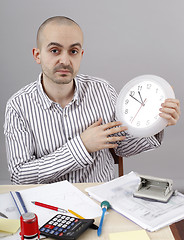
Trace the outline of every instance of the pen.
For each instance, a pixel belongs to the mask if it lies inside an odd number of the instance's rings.
[[[57,211],[64,213],[68,212],[64,209],[62,209],[58,207],[56,207],[46,204],[35,201],[32,201],[32,203],[38,206],[46,208]]]
[[[32,203],[38,206],[46,208],[57,211],[62,212],[64,213],[69,212],[75,216],[80,219],[86,219],[75,212],[69,209],[68,208],[68,212],[67,210],[56,207],[46,204],[35,201],[32,201]],[[94,224],[93,223],[90,227],[93,229],[98,229],[98,226]]]

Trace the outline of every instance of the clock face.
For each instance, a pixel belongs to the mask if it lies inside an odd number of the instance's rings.
[[[159,116],[161,105],[165,100],[167,98],[174,98],[174,93],[170,85],[163,79],[159,77],[151,75],[145,75],[136,78],[127,83],[120,93],[117,100],[116,111],[118,120],[122,121],[124,125],[128,127],[128,132],[132,135],[139,137],[145,137],[153,135],[157,133],[163,129],[167,125],[167,121]]]

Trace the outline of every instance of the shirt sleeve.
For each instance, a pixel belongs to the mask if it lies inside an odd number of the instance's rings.
[[[16,184],[30,184],[47,183],[55,178],[56,179],[60,176],[64,175],[70,172],[84,167],[89,164],[92,164],[93,160],[91,156],[87,151],[82,142],[80,136],[77,136],[67,142],[62,146],[52,153],[46,154],[40,158],[36,159],[35,148],[35,144],[34,137],[28,124],[24,118],[17,113],[14,108],[9,105],[7,105],[5,116],[4,132],[5,136],[7,156],[9,169],[11,176],[11,181]]]
[[[159,147],[161,144],[163,136],[163,132],[161,132],[155,136],[148,137],[144,138],[140,138],[134,137],[130,135],[127,133],[121,133],[126,136],[126,139],[120,142],[118,142],[118,146],[115,150],[116,154],[120,156],[127,157],[151,150],[152,150]]]

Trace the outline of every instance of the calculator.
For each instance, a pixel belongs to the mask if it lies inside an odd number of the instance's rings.
[[[39,230],[40,230],[40,234],[45,236],[47,237],[64,240],[73,240],[77,239],[80,235],[92,225],[94,221],[94,219],[81,219],[74,217],[69,216],[61,214],[58,214],[52,218],[42,226]]]

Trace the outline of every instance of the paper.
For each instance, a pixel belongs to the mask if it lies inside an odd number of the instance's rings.
[[[40,227],[47,221],[52,217],[59,213],[49,209],[34,205],[31,201],[36,201],[47,204],[57,207],[62,208],[67,210],[70,209],[77,213],[85,218],[95,218],[101,215],[101,207],[97,204],[91,199],[70,183],[67,181],[59,182],[42,186],[19,191],[24,201],[26,207],[28,211],[37,214],[38,218],[38,222]],[[71,215],[70,213],[67,215]]]
[[[100,202],[106,199],[111,204],[112,208],[130,219],[139,225],[143,228],[150,231],[154,231],[159,229],[172,223],[180,220],[184,218],[184,195],[179,192],[176,196],[172,196],[168,203],[163,203],[152,201],[145,200],[133,197],[133,194],[137,189],[140,182],[140,178],[133,172],[128,174],[104,184],[95,187],[87,188],[86,191],[94,198]]]
[[[6,193],[4,194],[0,194],[0,212],[4,214],[9,218],[7,219],[19,219],[20,217],[20,215],[13,200],[13,198],[12,198],[10,193]]]
[[[145,230],[138,230],[136,231],[131,231],[125,232],[113,233],[109,234],[109,240],[136,240],[134,239],[139,240],[150,240],[150,239],[147,234]]]
[[[10,233],[16,233],[18,230],[20,226],[20,220],[16,219],[10,219],[0,218],[0,231],[2,231]]]

